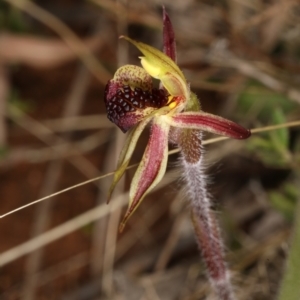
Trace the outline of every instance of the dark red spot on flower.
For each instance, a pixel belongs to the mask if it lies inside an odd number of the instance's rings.
[[[152,108],[157,109],[162,107],[166,105],[168,101],[168,96],[165,91],[161,89],[143,90],[137,87],[132,89],[130,86],[126,85],[116,88],[116,85],[111,81],[109,81],[105,89],[104,98],[107,111],[107,115],[108,119],[114,123],[124,132],[125,132],[131,127],[139,122],[145,115],[144,110],[147,108]]]

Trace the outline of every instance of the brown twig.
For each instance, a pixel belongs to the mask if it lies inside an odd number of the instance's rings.
[[[113,277],[115,257],[119,223],[120,223],[121,211],[121,207],[113,212],[108,216],[107,225],[107,230],[105,236],[105,246],[103,256],[103,267],[102,288],[108,298],[111,298],[113,294]],[[118,160],[118,156],[123,146],[125,140],[125,136],[115,127],[115,139],[111,146],[111,153],[108,157],[106,168],[110,169],[112,165],[116,165]],[[121,66],[128,62],[128,45],[124,43],[118,44],[117,57],[118,65]],[[118,21],[117,25],[118,35],[126,34],[127,30],[127,14],[118,14]],[[119,183],[119,184],[115,190],[115,195],[117,196],[123,193],[124,187],[124,178]],[[127,6],[127,0],[119,0],[117,3],[118,8],[122,5]],[[108,193],[108,188],[104,190]]]
[[[100,129],[104,129],[111,128],[115,125],[107,119],[107,115],[105,114],[102,114],[98,115],[93,115],[73,117],[74,118],[58,119],[46,120],[41,123],[50,129],[55,132],[74,131],[83,130]]]
[[[128,200],[128,193],[124,193],[111,200],[110,207],[105,203],[84,213],[38,236],[33,238],[26,242],[16,247],[10,249],[5,252],[1,253],[0,260],[0,266],[3,266],[11,262],[44,246],[56,240],[61,238],[66,235],[96,220],[108,215],[111,211],[119,208],[127,204]],[[176,178],[168,178],[162,180],[159,185],[154,188],[154,191],[159,189],[167,185]]]
[[[81,108],[86,90],[88,85],[89,78],[86,68],[81,66],[71,89],[69,97],[66,102],[63,116],[67,117],[71,117],[78,114]],[[35,275],[39,270],[43,255],[42,248],[30,254],[26,264],[24,290],[23,289],[24,299],[29,300],[34,299],[34,296],[37,283],[37,279]],[[63,164],[63,160],[57,160],[52,162],[49,166],[45,176],[42,188],[40,192],[40,197],[53,193],[56,188],[60,174],[62,170]],[[49,225],[51,218],[51,209],[53,202],[51,201],[47,201],[40,204],[38,207],[32,229],[32,235],[37,236],[44,232]],[[65,139],[69,139],[71,137],[66,135]]]
[[[19,35],[7,33],[2,33],[0,36],[0,56],[3,64],[23,64],[38,69],[48,69],[55,68],[61,65],[77,58],[76,52],[63,41],[59,39],[52,39],[50,38],[46,39],[30,35]],[[97,36],[93,36],[82,41],[90,52],[94,51],[97,49],[102,48],[105,41]]]
[[[75,161],[78,161],[73,157],[77,157],[85,153],[87,153],[97,148],[106,142],[109,138],[109,131],[101,131],[94,134],[88,136],[77,142],[73,142],[61,144],[54,146],[47,147],[41,148],[36,148],[23,147],[15,148],[11,150],[5,155],[5,159],[0,161],[0,168],[7,168],[23,162],[27,162],[33,164],[59,159],[66,159],[76,167],[77,167]],[[85,168],[77,168],[80,170],[89,178],[93,176],[96,172],[90,169],[90,164],[84,163]],[[85,159],[81,161],[85,163]],[[86,169],[88,171],[83,171]]]
[[[90,71],[104,86],[111,77],[111,75],[100,63],[94,56],[89,49],[78,37],[73,31],[57,18],[31,1],[25,0],[3,0],[6,2],[20,9],[46,25],[57,33],[76,54]]]
[[[225,43],[221,42],[218,45],[216,44],[210,53],[206,58],[208,62],[216,66],[227,67],[233,68],[237,70],[241,73],[260,82],[271,89],[279,93],[284,94],[289,98],[295,102],[300,103],[300,91],[283,82],[260,70],[258,66],[253,62],[249,62],[245,60],[241,59],[237,57],[227,49]]]
[[[1,62],[0,67],[0,112],[5,112],[6,110],[6,103],[8,99],[9,87],[8,76],[4,65]],[[0,149],[6,146],[6,128],[5,117],[5,113],[0,113]]]

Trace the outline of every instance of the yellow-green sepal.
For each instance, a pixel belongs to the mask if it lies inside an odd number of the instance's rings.
[[[120,36],[130,42],[140,50],[144,55],[141,59],[141,64],[148,74],[155,78],[160,80],[168,92],[173,96],[184,96],[187,100],[189,97],[189,87],[184,76],[182,72],[173,60],[162,52],[155,48],[143,43],[135,41],[125,36]]]
[[[113,181],[110,187],[108,194],[107,203],[110,201],[112,193],[113,193],[115,187],[123,175],[129,163],[134,150],[136,146],[138,140],[142,132],[146,126],[149,122],[151,118],[146,118],[142,121],[136,126],[130,129],[128,133],[126,138],[125,143],[119,157],[117,165],[117,170],[115,171]]]

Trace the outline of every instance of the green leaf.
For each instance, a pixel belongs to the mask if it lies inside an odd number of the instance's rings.
[[[270,134],[271,138],[275,144],[275,145],[280,151],[285,150],[287,150],[289,142],[289,132],[287,128],[281,128],[270,132]],[[286,119],[284,114],[281,108],[277,108],[273,111],[272,116],[272,124],[276,125],[277,124],[282,124],[286,122]]]
[[[296,207],[297,200],[300,196],[300,192],[298,187],[296,183],[290,181],[282,185],[279,190],[270,192],[269,195],[269,199],[273,207],[279,211],[290,221],[293,219],[294,212]]]
[[[6,146],[2,147],[0,147],[0,159],[2,159],[6,157],[9,152],[9,148]]]
[[[294,204],[296,204],[297,200],[300,196],[300,193],[299,188],[295,183],[287,182],[284,186],[284,191],[285,193]]]
[[[265,151],[265,150],[269,151],[273,149],[273,145],[272,145],[271,141],[266,138],[260,137],[261,136],[257,136],[253,135],[247,144],[247,148],[251,151],[257,151],[255,150]]]
[[[286,115],[295,110],[299,110],[299,106],[284,95],[275,92],[271,90],[259,83],[253,80],[249,80],[247,85],[244,89],[239,96],[237,106],[239,110],[238,112],[241,116],[245,116],[249,113],[254,116],[256,120],[259,120],[265,122],[270,120],[270,114],[274,109],[276,107],[280,107],[285,116]]]
[[[294,230],[289,256],[288,258],[286,271],[285,271],[283,280],[279,294],[278,300],[300,300],[300,287],[299,283],[300,273],[300,261],[299,257],[300,249],[300,203],[298,200],[297,208],[295,212],[295,221]]]
[[[289,140],[290,142],[289,132],[288,128],[281,128],[265,133],[263,133],[259,136],[253,136],[249,141],[247,146],[249,150],[253,152],[267,165],[281,167],[286,167],[287,163],[291,163],[292,157],[289,148]],[[269,119],[271,117],[270,123],[273,125],[281,124],[286,122],[285,114],[281,108],[276,108],[271,111]]]
[[[295,203],[292,202],[284,193],[275,191],[276,192],[270,192],[269,195],[269,199],[272,205],[275,209],[279,211],[284,215],[287,220],[291,221],[293,218],[293,216],[295,208]]]

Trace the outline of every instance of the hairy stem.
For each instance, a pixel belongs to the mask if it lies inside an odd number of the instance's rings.
[[[211,203],[211,198],[207,190],[206,177],[203,166],[203,157],[201,149],[201,132],[193,130],[187,130],[181,134],[180,140],[180,144],[182,156],[182,163],[184,170],[184,176],[186,183],[188,196],[192,209],[192,217],[196,239],[202,254],[207,270],[208,276],[219,300],[235,300],[228,270],[224,258],[223,244],[218,224],[214,214],[210,209]]]

